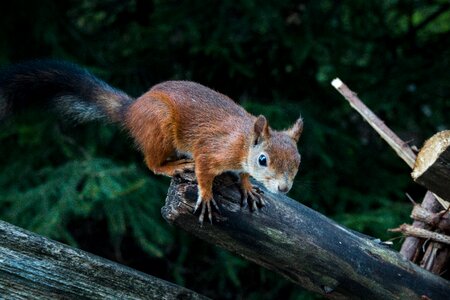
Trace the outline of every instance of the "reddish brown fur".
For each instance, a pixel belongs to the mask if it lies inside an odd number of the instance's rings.
[[[247,112],[229,98],[197,83],[184,81],[169,81],[157,85],[136,100],[110,86],[83,69],[71,64],[55,61],[37,61],[17,65],[5,71],[0,78],[0,118],[10,110],[12,103],[16,108],[34,101],[50,102],[56,110],[79,122],[103,118],[123,124],[129,131],[144,155],[146,164],[153,172],[170,176],[185,170],[195,170],[199,185],[199,198],[195,207],[204,202],[201,214],[202,221],[206,206],[211,220],[210,202],[212,198],[212,183],[215,176],[226,171],[235,171],[240,174],[244,198],[254,207],[255,201],[260,205],[264,205],[257,190],[249,182],[249,175],[262,183],[271,192],[286,192],[291,188],[300,160],[296,144],[303,127],[301,118],[288,130],[280,132],[271,129],[264,116],[255,117]]]
[[[255,131],[260,131],[262,135],[273,137],[276,143],[282,143],[289,139],[288,135],[272,131],[268,126],[264,118],[263,122],[258,119],[259,125],[263,126],[262,130],[257,130],[256,117],[250,114],[225,95],[221,94],[194,82],[180,81],[168,81],[157,85],[139,98],[131,105],[126,113],[126,125],[144,154],[148,167],[155,172],[171,176],[184,170],[194,168],[198,181],[202,201],[209,202],[212,198],[212,182],[216,176],[226,171],[235,170],[242,171],[249,153],[249,149],[256,139]],[[276,168],[284,162],[285,153],[277,153],[277,147],[274,147],[272,155]],[[246,173],[242,178],[242,188],[249,190],[253,189]],[[189,158],[181,158],[187,154]]]
[[[271,142],[268,147],[268,152],[271,152],[272,161],[271,161],[275,169],[280,170],[287,170],[288,173],[283,175],[290,177],[294,177],[297,169],[292,166],[287,165],[289,161],[298,155],[296,149],[292,149],[288,146],[290,142],[290,138],[288,135],[278,132],[272,130],[270,134]],[[297,164],[296,167],[300,164],[300,158],[294,162]],[[284,144],[287,147],[283,147]]]
[[[247,151],[252,139],[251,134],[255,118],[226,96],[193,82],[172,82],[168,81],[155,86],[131,105],[126,115],[126,124],[145,156],[145,160],[149,168],[156,173],[161,173],[171,176],[180,171],[193,166],[191,161],[184,160],[166,161],[171,157],[177,157],[177,152],[190,154],[196,163],[195,171],[202,193],[202,198],[208,201],[212,196],[211,188],[214,177],[228,170],[242,170],[242,162],[247,158]]]

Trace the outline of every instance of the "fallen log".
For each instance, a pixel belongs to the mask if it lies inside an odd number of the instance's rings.
[[[260,265],[277,272],[303,287],[332,299],[419,299],[424,296],[433,299],[446,299],[450,293],[450,284],[445,280],[425,270],[405,259],[397,252],[368,237],[350,230],[295,201],[283,195],[276,195],[265,191],[263,197],[266,204],[260,211],[252,213],[246,208],[241,208],[239,188],[232,177],[227,175],[216,178],[214,186],[214,197],[221,205],[221,214],[214,213],[214,224],[206,223],[201,227],[192,212],[197,198],[197,186],[193,174],[184,173],[172,179],[165,205],[162,209],[162,215],[170,223],[180,227],[202,239],[226,249]]]
[[[51,240],[4,222],[0,220],[0,299],[208,299],[187,289],[116,263]]]

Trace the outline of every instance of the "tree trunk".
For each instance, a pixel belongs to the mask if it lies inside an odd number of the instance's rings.
[[[45,238],[4,222],[0,220],[0,299],[7,299],[206,299],[206,298],[184,288],[85,252]]]
[[[266,206],[259,211],[251,213],[248,209],[240,207],[240,194],[238,186],[230,176],[222,176],[216,179],[214,191],[215,197],[222,206],[221,215],[214,214],[215,224],[198,225],[197,217],[191,213],[197,198],[197,187],[192,174],[184,174],[173,178],[162,214],[167,221],[209,242],[220,246],[240,255],[249,260],[279,273],[305,288],[312,291],[323,294],[332,299],[350,298],[355,299],[420,299],[423,295],[433,300],[447,299],[450,294],[450,284],[445,280],[415,265],[384,245],[368,237],[350,230],[340,225],[320,214],[283,195],[275,195],[266,191],[263,196]]]

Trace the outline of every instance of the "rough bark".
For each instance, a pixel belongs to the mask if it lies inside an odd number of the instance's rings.
[[[450,245],[450,237],[444,234],[442,234],[432,231],[420,228],[418,228],[408,224],[403,224],[398,227],[400,228],[390,229],[391,232],[400,232],[407,236],[413,236],[434,241],[445,244]]]
[[[85,252],[48,239],[4,222],[0,220],[0,299],[7,299],[207,299],[190,290],[140,272]]]
[[[370,238],[349,230],[320,214],[283,195],[276,195],[266,192],[263,196],[266,206],[259,211],[252,213],[246,208],[241,208],[239,188],[230,176],[222,176],[216,179],[214,190],[215,198],[222,205],[221,214],[214,213],[215,221],[212,225],[208,223],[200,226],[192,211],[197,198],[197,188],[193,175],[184,174],[173,178],[162,214],[167,221],[180,227],[204,240],[222,247],[260,265],[277,272],[305,288],[325,295],[331,299],[419,299],[423,296],[433,299],[446,299],[450,293],[450,286],[449,282],[420,268],[404,258],[398,253]]]
[[[411,175],[416,182],[422,185],[445,200],[450,202],[450,130],[443,131],[436,134],[426,141],[417,156],[413,171]]]
[[[430,242],[424,254],[420,263],[421,267],[435,274],[439,275],[447,270],[447,264],[449,257],[449,251],[448,247],[444,247],[443,244],[436,242]]]
[[[403,243],[400,252],[403,255],[408,259],[414,262],[417,262],[417,259],[422,255],[420,255],[422,251],[421,246],[423,241],[417,237],[412,236],[408,236]],[[436,200],[434,196],[431,192],[427,191],[421,205],[422,208],[430,212],[434,213],[439,211],[441,207],[439,203]],[[412,225],[417,228],[430,228],[423,221],[415,220]]]

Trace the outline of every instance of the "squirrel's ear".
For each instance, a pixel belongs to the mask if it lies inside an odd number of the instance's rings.
[[[263,115],[259,115],[256,120],[254,124],[255,140],[254,145],[255,143],[255,145],[260,143],[262,139],[270,137],[269,136],[269,131],[268,124],[266,119]]]
[[[299,117],[292,127],[290,128],[285,131],[287,135],[291,137],[295,142],[298,142],[303,130],[303,121],[302,117]]]

